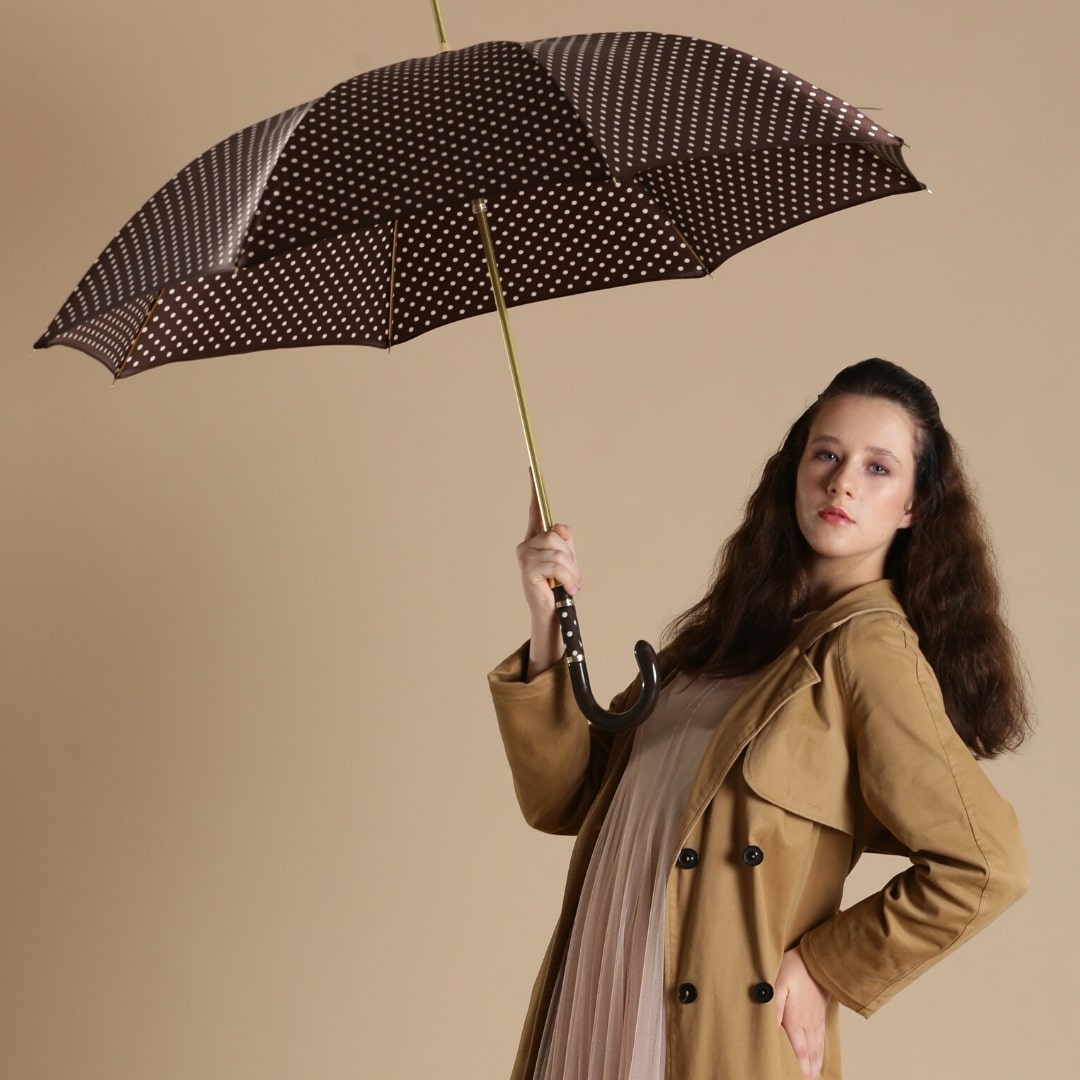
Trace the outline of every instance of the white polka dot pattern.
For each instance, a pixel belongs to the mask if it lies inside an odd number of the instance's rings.
[[[787,71],[732,48],[697,39],[650,33],[616,33],[572,36],[531,43],[525,46],[549,69],[596,138],[612,174],[620,178],[635,175],[663,163],[769,147],[846,142],[899,146],[901,140],[882,130],[852,106]]]
[[[76,326],[129,300],[198,275],[210,274],[234,267],[246,227],[259,202],[268,177],[291,133],[310,107],[308,103],[254,125],[221,142],[186,167],[146,203],[111,242],[81,282],[53,324],[56,328]]]
[[[85,350],[122,377],[180,359],[321,343],[353,343],[387,347],[452,321],[495,309],[471,200],[484,196],[507,301],[511,305],[667,277],[699,276],[747,246],[801,222],[858,203],[921,188],[901,157],[902,142],[841,100],[755,57],[698,39],[646,33],[580,35],[528,43],[493,42],[385,67],[343,82],[323,97],[242,131],[203,154],[154,196],[106,248],[37,345],[64,343]]]
[[[552,39],[527,45],[554,75],[597,139],[613,177],[637,177],[710,271],[740,250],[782,230],[846,206],[922,187],[904,166],[898,138],[867,119],[858,109],[781,68],[723,45],[685,37],[645,33],[584,35]]]
[[[719,159],[679,162],[652,171],[640,181],[672,220],[679,222],[682,234],[708,267],[713,268],[740,250],[785,229],[858,202],[913,188],[910,180],[905,187],[881,157],[860,146],[842,144],[739,153]]]
[[[493,42],[394,65],[342,83],[318,101],[296,134],[271,177],[269,195],[255,220],[240,264],[268,258],[281,251],[343,231],[361,230],[383,221],[406,218],[433,208],[459,205],[475,197],[577,179],[606,180],[606,170],[594,144],[555,84],[519,44]]]

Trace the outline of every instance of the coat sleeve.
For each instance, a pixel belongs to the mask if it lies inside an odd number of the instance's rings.
[[[901,988],[988,923],[1022,895],[1027,885],[1026,862],[1014,813],[992,785],[946,716],[937,679],[919,650],[912,629],[896,616],[880,615],[871,634],[855,619],[840,629],[839,666],[852,724],[861,796],[871,814],[908,853],[912,865],[882,889],[803,935],[800,950],[811,974],[842,1003],[868,1017]]]
[[[576,705],[565,663],[559,662],[527,683],[523,680],[528,648],[526,644],[489,673],[488,679],[499,726],[513,778],[516,795],[526,821],[538,830],[559,834],[577,833],[602,783],[614,736],[591,726]]]

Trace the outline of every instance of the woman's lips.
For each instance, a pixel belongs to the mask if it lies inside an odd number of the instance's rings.
[[[848,525],[853,524],[852,520],[846,512],[840,508],[835,506],[828,506],[819,511],[818,516],[828,523]]]

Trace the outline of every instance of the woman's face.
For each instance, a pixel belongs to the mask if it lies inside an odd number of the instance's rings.
[[[795,507],[798,526],[813,553],[811,565],[811,590],[813,603],[827,602],[860,585],[884,577],[885,558],[897,530],[909,526],[913,519],[916,426],[905,410],[889,400],[855,395],[842,395],[824,402],[813,420],[797,474]]]

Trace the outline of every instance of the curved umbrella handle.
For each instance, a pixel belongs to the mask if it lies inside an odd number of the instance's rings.
[[[660,686],[660,671],[655,651],[647,641],[639,640],[635,647],[635,655],[640,675],[640,688],[638,698],[629,709],[621,713],[609,712],[597,703],[591,690],[574,602],[561,586],[555,585],[553,589],[561,637],[565,646],[565,657],[576,702],[587,719],[601,729],[615,732],[629,730],[641,724],[651,713],[658,699]]]

